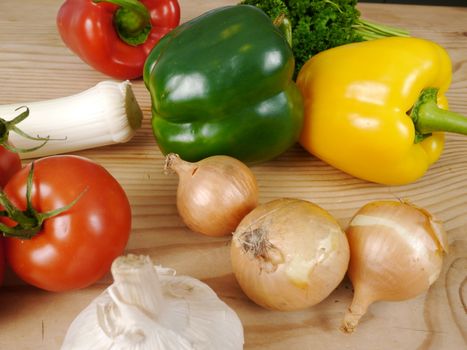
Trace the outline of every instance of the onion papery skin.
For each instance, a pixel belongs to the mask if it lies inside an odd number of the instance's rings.
[[[231,235],[245,215],[255,208],[258,204],[259,191],[256,179],[249,167],[242,162],[232,157],[226,156],[212,156],[195,163],[186,162],[173,153],[167,156],[166,166],[176,172],[180,178],[177,189],[177,210],[183,221],[192,231],[209,236],[220,236]]]
[[[437,279],[442,269],[443,257],[443,252],[447,250],[447,236],[440,223],[433,218],[426,210],[418,208],[408,203],[392,201],[379,201],[369,203],[360,209],[351,220],[346,231],[350,247],[350,261],[348,275],[354,287],[354,295],[352,303],[344,319],[343,330],[347,332],[353,332],[357,326],[360,318],[364,315],[371,304],[377,301],[400,301],[410,299],[426,291]]]
[[[288,311],[305,309],[322,301],[337,287],[344,277],[347,270],[349,259],[349,247],[345,234],[332,216],[322,208],[308,201],[289,198],[281,198],[259,206],[251,212],[242,220],[234,234],[231,246],[231,259],[234,274],[241,288],[250,299],[262,307],[273,310]],[[249,250],[248,246],[258,238],[266,243],[267,249],[261,252]]]

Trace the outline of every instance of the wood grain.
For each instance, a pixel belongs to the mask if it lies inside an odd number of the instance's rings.
[[[229,238],[206,238],[188,230],[178,216],[175,205],[176,177],[163,175],[163,157],[158,150],[150,129],[150,99],[142,81],[136,79],[133,83],[136,96],[144,112],[143,126],[130,143],[77,152],[102,164],[121,182],[129,197],[133,212],[133,228],[126,252],[149,254],[157,264],[174,268],[181,274],[186,274],[204,280],[237,312],[243,323],[245,331],[245,349],[356,349],[360,350],[377,349],[425,350],[432,349],[465,349],[467,341],[467,142],[464,137],[448,135],[444,154],[422,179],[410,185],[389,187],[368,183],[343,174],[306,153],[301,147],[295,146],[276,159],[252,168],[259,182],[261,203],[284,196],[311,200],[329,211],[345,227],[353,213],[368,201],[386,199],[404,199],[426,208],[444,222],[449,235],[450,251],[445,260],[442,275],[427,293],[406,302],[382,302],[372,305],[355,335],[344,335],[338,329],[344,312],[352,297],[352,286],[347,279],[324,301],[315,307],[299,312],[284,313],[267,311],[250,302],[241,291],[232,274],[229,258]],[[0,8],[0,104],[55,98],[76,93],[108,78],[85,65],[63,45],[55,27],[55,16],[62,1],[56,0],[1,0]],[[0,291],[0,349],[58,349],[68,326],[77,313],[105,288],[111,280],[109,275],[92,287],[77,291],[57,294],[47,293],[25,285],[9,271],[5,285]],[[451,108],[467,116],[467,9],[461,8],[371,4],[359,4],[364,18],[406,28],[414,35],[433,40],[446,47],[453,61],[453,80],[448,94]],[[237,2],[224,0],[180,0],[183,22],[212,8]]]

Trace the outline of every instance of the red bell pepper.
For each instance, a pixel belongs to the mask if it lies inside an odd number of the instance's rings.
[[[151,50],[162,37],[180,23],[180,6],[176,0],[66,0],[60,8],[57,15],[57,26],[63,42],[84,61],[95,69],[105,74],[118,79],[134,79],[142,76],[143,68],[146,59]]]

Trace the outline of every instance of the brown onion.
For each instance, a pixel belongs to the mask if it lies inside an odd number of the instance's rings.
[[[283,198],[258,206],[243,219],[234,233],[231,248],[231,256],[233,271],[238,282],[247,296],[256,303],[266,308],[285,311],[303,309],[318,303],[327,297],[338,285],[345,275],[349,260],[349,249],[346,237],[336,220],[325,210],[308,201],[297,199]]]
[[[210,236],[219,236],[231,234],[245,215],[257,206],[258,200],[258,189],[255,176],[245,164],[234,158],[227,156],[212,156],[195,163],[191,163],[183,160],[176,154],[169,154],[166,158],[166,169],[174,170],[179,175],[179,182],[177,190],[177,209],[185,224],[193,231]]]
[[[398,301],[412,298],[427,290],[439,276],[442,268],[443,252],[447,250],[447,236],[440,223],[435,220],[426,210],[418,208],[410,204],[393,201],[381,201],[370,203],[361,208],[351,220],[347,232],[351,255],[348,274],[354,287],[354,295],[352,303],[344,319],[343,330],[347,332],[353,332],[357,326],[361,317],[365,314],[370,304],[379,300],[392,301]]]

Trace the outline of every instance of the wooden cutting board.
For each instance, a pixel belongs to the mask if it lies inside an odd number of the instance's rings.
[[[414,350],[441,349],[458,350],[467,348],[466,284],[467,268],[467,138],[448,135],[444,154],[422,179],[410,185],[389,187],[361,181],[336,170],[311,156],[297,145],[278,158],[252,168],[259,182],[261,203],[280,197],[295,197],[313,201],[333,214],[344,228],[357,208],[370,201],[406,199],[429,210],[444,223],[449,235],[450,253],[446,258],[441,276],[428,292],[412,300],[401,302],[380,302],[372,306],[354,335],[345,335],[338,330],[343,315],[352,298],[352,287],[347,279],[323,302],[308,310],[287,313],[267,311],[249,301],[240,289],[232,274],[229,258],[229,238],[209,238],[194,233],[187,229],[177,214],[175,203],[177,177],[163,174],[163,158],[156,145],[150,127],[150,99],[142,81],[134,80],[133,85],[136,96],[144,112],[143,126],[129,143],[75,153],[92,159],[106,167],[121,183],[129,197],[133,212],[133,228],[126,252],[149,255],[155,263],[176,269],[179,273],[199,278],[211,286],[220,297],[238,313],[245,330],[245,349],[297,349]],[[108,78],[83,63],[64,46],[56,30],[55,17],[61,0],[1,0],[0,5],[0,104],[48,99],[74,94]],[[0,290],[0,350],[58,349],[70,323],[80,311],[112,281],[108,275],[91,288],[65,293],[48,293],[25,285],[9,271],[5,285]],[[453,81],[448,94],[451,109],[467,115],[467,8],[432,7],[401,5],[359,4],[363,18],[406,28],[414,35],[436,41],[447,49],[453,61]],[[183,22],[212,8],[237,2],[225,0],[180,0]]]

